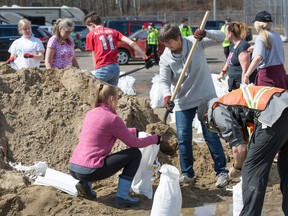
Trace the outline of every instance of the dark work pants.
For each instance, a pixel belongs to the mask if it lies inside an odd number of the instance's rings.
[[[106,157],[104,161],[104,165],[100,168],[96,169],[93,173],[89,174],[82,174],[76,173],[70,170],[70,173],[74,178],[79,180],[83,182],[88,182],[105,179],[113,175],[117,172],[123,168],[122,174],[127,180],[131,180],[132,181],[138,169],[141,159],[142,155],[140,150],[137,148],[129,148],[110,155]]]
[[[288,109],[285,109],[281,116],[273,126],[262,129],[262,123],[257,123],[254,133],[249,146],[247,157],[242,168],[242,185],[243,207],[240,215],[244,216],[260,216],[264,200],[269,174],[275,155],[279,150],[278,165],[278,170],[280,178],[280,186],[283,197],[282,208],[283,211],[286,216],[288,215],[288,143]]]
[[[153,52],[155,61],[155,64],[159,65],[158,64],[159,62],[157,50],[157,45],[153,45],[149,44],[151,45],[147,45],[147,49],[146,54],[147,56],[151,55],[152,51]]]

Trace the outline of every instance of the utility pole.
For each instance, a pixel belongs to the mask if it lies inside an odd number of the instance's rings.
[[[283,0],[283,15],[284,15],[283,19],[284,23],[283,21],[284,27],[284,34],[287,38],[288,36],[288,20],[287,22],[288,17],[287,15],[288,9],[288,5],[287,0]]]
[[[213,0],[213,20],[216,20],[216,15],[217,7],[216,9],[217,5],[216,7],[217,3],[217,0]]]

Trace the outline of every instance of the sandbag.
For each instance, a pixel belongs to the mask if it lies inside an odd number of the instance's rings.
[[[148,199],[152,199],[153,195],[152,180],[156,178],[157,177],[157,173],[159,169],[157,168],[160,164],[156,158],[159,151],[160,147],[159,145],[150,145],[148,146],[140,149],[142,156],[140,164],[132,183],[131,188],[135,193],[145,195]],[[139,132],[138,136],[141,138],[145,137],[150,136],[150,134],[143,132]]]
[[[180,216],[181,214],[182,200],[182,195],[179,183],[179,178],[180,174],[177,168],[171,165],[165,164],[161,166],[160,171],[161,173],[160,182],[157,188],[155,193],[151,212],[150,216]]]
[[[239,216],[243,207],[242,192],[242,177],[240,181],[240,182],[236,184],[236,185],[232,187],[233,189],[233,216]]]
[[[150,92],[150,105],[152,109],[156,108],[160,108],[164,107],[164,95],[161,93],[163,92],[161,88],[161,83],[160,85],[159,79],[160,79],[158,74],[156,74],[152,79],[152,84],[153,82]]]
[[[135,78],[131,76],[127,76],[129,75],[119,78],[118,85],[118,87],[122,90],[124,94],[129,95],[136,95],[136,93],[133,88],[134,82],[135,82]],[[120,73],[120,74],[121,75],[123,72]]]

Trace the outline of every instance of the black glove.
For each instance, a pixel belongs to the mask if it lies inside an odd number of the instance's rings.
[[[194,38],[200,41],[205,37],[206,37],[206,30],[202,29],[204,30],[200,30],[199,28],[195,30],[194,34]]]
[[[156,136],[158,136],[158,140],[156,144],[159,145],[162,141],[163,143],[163,138],[159,135]]]
[[[153,67],[154,63],[151,59],[149,55],[148,57],[144,59],[145,61],[145,65],[146,69],[148,69],[152,67]]]
[[[164,99],[164,105],[167,110],[172,113],[172,109],[173,110],[175,106],[174,102],[170,100],[171,98],[171,96],[166,96]]]

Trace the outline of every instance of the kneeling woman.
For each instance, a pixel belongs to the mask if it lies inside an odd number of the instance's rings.
[[[139,148],[154,144],[159,144],[160,137],[156,135],[149,136],[144,138],[137,138],[137,128],[127,128],[122,119],[117,115],[116,110],[118,102],[118,87],[107,84],[99,84],[96,88],[96,98],[95,107],[86,114],[81,130],[79,142],[70,158],[69,169],[72,176],[80,181],[76,186],[79,195],[91,200],[96,199],[96,193],[91,190],[91,182],[104,179],[110,177],[123,168],[122,174],[120,175],[117,189],[115,205],[119,208],[139,205],[140,201],[137,197],[132,197],[128,195],[132,181],[138,169],[142,156]],[[111,154],[111,150],[118,138],[130,148]]]

